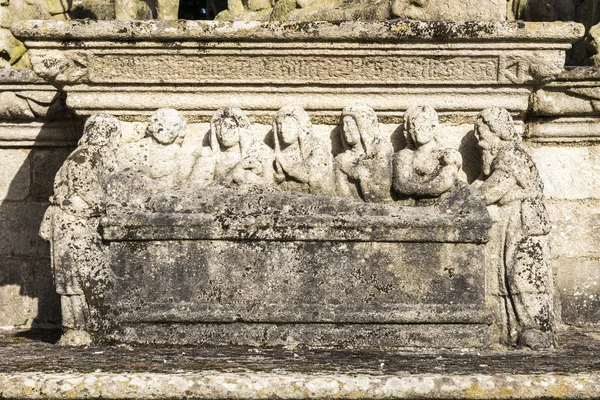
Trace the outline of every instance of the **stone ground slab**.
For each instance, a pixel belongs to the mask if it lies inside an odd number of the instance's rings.
[[[302,349],[274,349],[238,348],[132,347],[126,346],[79,349],[60,348],[51,344],[58,336],[30,332],[0,334],[0,399],[91,399],[96,398],[119,399],[301,399],[352,398],[387,399],[400,398],[423,399],[535,399],[591,399],[600,397],[600,332],[572,331],[559,335],[559,350],[544,352],[514,350],[501,352],[384,352],[318,351]]]

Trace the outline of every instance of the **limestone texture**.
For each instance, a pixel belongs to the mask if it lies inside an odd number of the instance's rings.
[[[449,351],[415,353],[387,351],[307,350],[292,346],[273,350],[238,348],[171,347],[154,345],[134,347],[121,345],[77,349],[61,348],[39,340],[53,340],[36,332],[19,332],[15,335],[0,335],[0,392],[5,398],[24,399],[52,398],[63,399],[97,398],[118,399],[126,398],[137,399],[229,398],[248,399],[325,399],[335,397],[364,399],[451,399],[464,398],[487,399],[596,399],[599,386],[598,370],[599,337],[592,332],[582,331],[559,335],[560,348],[549,352],[512,351],[491,352]]]

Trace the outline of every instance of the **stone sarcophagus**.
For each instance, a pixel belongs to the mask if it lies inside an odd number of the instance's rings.
[[[271,139],[256,140],[245,112],[237,108],[222,108],[213,115],[208,132],[189,129],[182,114],[172,109],[158,109],[138,137],[129,137],[116,117],[98,114],[88,119],[78,148],[65,161],[55,180],[54,195],[40,232],[51,244],[57,292],[61,295],[65,344],[84,344],[96,339],[132,343],[277,346],[411,348],[487,348],[512,334],[529,347],[549,347],[552,342],[551,282],[548,266],[548,220],[542,199],[541,182],[534,164],[519,144],[520,137],[508,112],[498,107],[482,111],[475,126],[486,179],[471,187],[460,181],[461,153],[440,144],[437,112],[429,106],[410,108],[404,115],[405,148],[397,152],[381,132],[376,113],[364,103],[345,107],[337,134],[343,146],[336,148],[316,134],[307,112],[296,105],[281,108],[273,122]],[[486,206],[496,206],[494,225]]]
[[[107,337],[130,342],[195,343],[217,345],[304,345],[320,347],[486,347],[490,342],[488,326],[491,322],[485,299],[485,244],[491,222],[483,202],[475,198],[468,188],[462,188],[443,201],[428,206],[406,206],[358,203],[342,198],[292,194],[274,191],[211,189],[184,197],[192,209],[181,206],[176,198],[160,199],[159,211],[126,213],[122,208],[111,208],[101,224],[115,278],[114,285],[104,298],[104,305],[109,308],[114,327]],[[452,344],[443,341],[445,337],[453,337]]]

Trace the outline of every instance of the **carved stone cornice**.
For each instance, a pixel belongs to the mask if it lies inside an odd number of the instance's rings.
[[[65,104],[65,94],[60,92],[54,87],[43,80],[31,70],[0,69],[0,146],[7,147],[54,146],[74,146],[81,133],[81,125],[79,121],[71,119]]]
[[[532,97],[532,119],[528,125],[527,135],[531,140],[545,142],[591,142],[600,141],[600,69],[595,67],[576,67],[568,69],[551,82],[538,89]]]
[[[285,104],[295,104],[327,116],[339,113],[340,105],[357,101],[369,102],[383,117],[399,117],[412,104],[429,104],[441,112],[474,115],[485,107],[503,106],[516,115],[524,115],[529,106],[529,96],[535,86],[563,71],[565,53],[573,41],[583,35],[583,26],[573,23],[476,22],[454,23],[407,21],[269,24],[257,22],[144,21],[23,21],[12,26],[15,35],[24,40],[30,51],[35,71],[50,82],[68,93],[68,105],[83,116],[102,111],[118,115],[143,116],[164,105],[176,108],[187,114],[208,118],[215,109],[231,105],[231,99],[254,115],[271,115]]]

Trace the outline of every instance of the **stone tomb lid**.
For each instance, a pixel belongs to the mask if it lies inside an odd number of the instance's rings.
[[[421,201],[418,205],[406,206],[401,203],[379,204],[356,202],[347,198],[308,195],[255,187],[232,189],[220,188],[176,191],[155,196],[145,206],[112,204],[107,211],[107,215],[102,221],[103,237],[110,241],[133,240],[221,239],[322,241],[337,240],[400,242],[482,243],[489,241],[488,231],[491,226],[491,220],[484,204],[473,189],[465,186],[456,189],[442,199]]]

